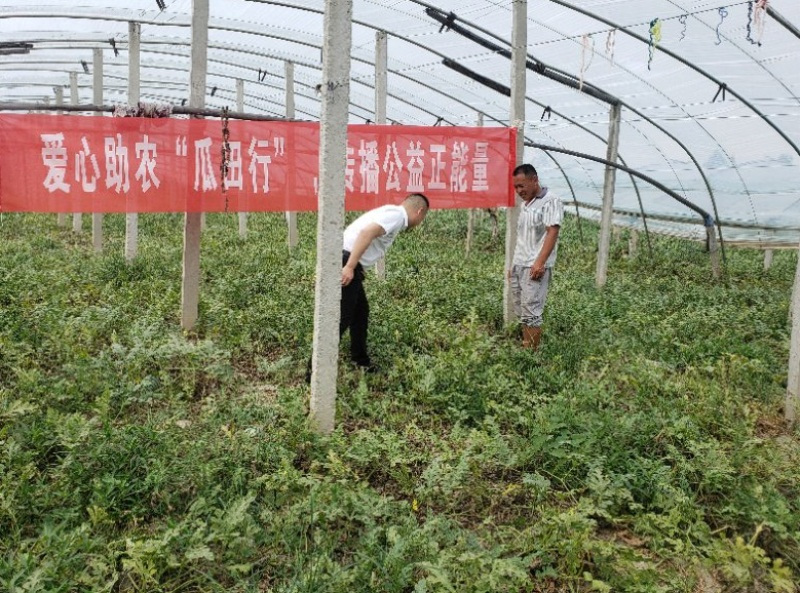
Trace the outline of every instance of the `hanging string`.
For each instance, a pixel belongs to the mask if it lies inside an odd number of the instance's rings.
[[[662,39],[662,24],[660,18],[655,18],[650,23],[649,33],[650,35],[649,46],[648,69],[650,71],[656,48]]]
[[[751,0],[748,4],[748,13],[746,29],[746,40],[750,42],[752,45],[756,45],[757,43],[752,37],[753,16],[754,8],[754,0]]]
[[[612,66],[614,65],[614,56],[616,36],[616,29],[615,29],[608,32],[607,36],[605,49],[606,55],[609,59]]]
[[[762,45],[761,40],[762,39],[766,23],[766,19],[768,4],[768,0],[758,0],[755,2],[754,23],[757,34],[756,42],[759,47]]]
[[[591,64],[594,54],[594,38],[589,35],[583,35],[582,40],[581,65],[579,79],[579,90],[582,91],[585,73]],[[589,56],[587,61],[587,52]]]
[[[683,26],[683,27],[679,41],[683,41],[683,40],[686,36],[688,25],[687,26],[688,13],[684,14],[679,17],[679,21]]]
[[[728,11],[727,11],[726,7],[720,7],[718,11],[720,16],[720,20],[716,28],[717,40],[715,43],[716,45],[720,45],[722,42],[720,31],[721,26],[723,22],[728,15]]]

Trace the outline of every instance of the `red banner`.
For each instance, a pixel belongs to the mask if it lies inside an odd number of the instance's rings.
[[[0,211],[57,212],[117,212],[312,211],[317,207],[319,156],[319,124],[299,122],[229,121],[227,131],[227,159],[222,155],[225,144],[222,121],[206,119],[149,118],[0,114]],[[514,205],[511,173],[515,164],[515,130],[504,128],[437,127],[349,125],[345,175],[347,210],[364,210],[387,203],[397,203],[409,193],[423,193],[430,199],[432,208],[479,208]],[[228,164],[223,176],[223,158]]]

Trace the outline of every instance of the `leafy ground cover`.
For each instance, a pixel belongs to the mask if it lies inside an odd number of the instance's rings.
[[[286,248],[283,215],[253,215],[247,240],[238,239],[234,215],[210,215],[203,239],[201,312],[196,330],[184,335],[179,326],[182,216],[141,216],[140,258],[128,265],[122,258],[123,217],[108,216],[106,253],[93,256],[89,237],[56,227],[53,216],[2,215],[0,234],[0,591],[493,592],[625,591],[638,592],[796,591],[800,572],[800,450],[797,434],[781,422],[788,346],[787,310],[797,255],[781,251],[767,272],[757,251],[729,250],[727,281],[713,283],[701,245],[655,237],[653,253],[628,257],[625,240],[614,242],[609,283],[601,292],[593,287],[595,228],[583,222],[584,244],[572,219],[564,229],[540,354],[520,351],[515,332],[502,323],[502,247],[481,227],[470,258],[464,258],[465,212],[434,212],[419,231],[399,238],[389,257],[387,279],[368,283],[372,306],[371,346],[384,374],[367,377],[341,362],[337,430],[329,437],[316,436],[306,425],[308,390],[302,379],[312,331],[315,217],[300,215],[302,246],[291,255]]]

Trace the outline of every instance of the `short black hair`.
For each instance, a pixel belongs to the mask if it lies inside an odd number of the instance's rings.
[[[513,176],[517,175],[522,174],[529,178],[534,177],[538,177],[538,174],[534,166],[527,164],[521,164],[515,168],[513,172]]]
[[[430,209],[429,201],[427,197],[420,193],[409,194],[406,198],[406,200],[412,200],[423,203],[425,208],[428,210]]]

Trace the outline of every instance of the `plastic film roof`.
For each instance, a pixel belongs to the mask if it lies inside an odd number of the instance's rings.
[[[576,86],[622,103],[619,162],[660,182],[718,220],[725,242],[796,247],[800,236],[800,37],[800,5],[794,0],[724,3],[717,0],[528,0],[528,55],[525,137],[527,142],[606,158],[610,104],[578,90]],[[501,89],[511,85],[511,62],[501,50],[510,50],[512,2],[508,0],[353,0],[353,19],[350,122],[374,121],[375,48],[377,31],[388,32],[388,121],[404,124],[432,125],[509,125],[509,98]],[[0,101],[53,103],[54,87],[63,86],[69,103],[69,72],[77,73],[79,103],[92,103],[91,69],[93,48],[104,48],[104,102],[110,104],[127,102],[128,21],[141,23],[141,100],[179,104],[189,95],[191,0],[151,0],[82,0],[38,3],[0,0]],[[245,80],[245,111],[284,115],[286,61],[294,62],[296,118],[318,120],[324,2],[320,0],[211,0],[206,106],[211,108],[236,107],[236,78]],[[648,183],[618,171],[615,200],[616,222],[641,228],[643,211],[650,230],[697,238],[705,236],[699,214]],[[604,165],[570,155],[528,147],[524,158],[538,168],[541,180],[586,217],[595,217],[602,198]],[[500,85],[488,86],[444,64],[445,59]],[[4,55],[3,43],[32,43],[30,53]],[[489,47],[454,31],[457,26],[488,43]],[[573,83],[569,86],[553,80],[552,72]],[[452,13],[450,28],[440,22]]]

